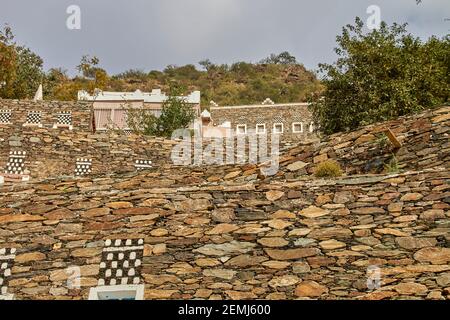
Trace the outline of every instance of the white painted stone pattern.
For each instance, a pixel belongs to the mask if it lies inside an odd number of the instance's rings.
[[[25,160],[26,152],[24,151],[11,151],[10,153],[8,162],[6,166],[5,173],[6,174],[18,174],[22,175],[24,174],[25,164]]]
[[[27,114],[27,119],[26,123],[29,124],[41,124],[42,114],[40,111],[29,111]]]
[[[152,168],[152,161],[150,160],[136,160],[135,163],[135,167],[138,171],[148,169],[148,168]]]
[[[84,176],[89,174],[93,171],[91,170],[92,164],[92,159],[90,159],[78,158],[76,162],[75,175],[78,176]]]
[[[16,249],[14,248],[0,248],[0,295],[7,295],[7,291],[8,279],[11,275],[11,271],[14,263]]]
[[[100,277],[98,281],[98,286],[115,285],[140,284],[141,280],[141,275],[140,277],[143,254],[143,239],[129,239],[123,240],[119,239],[113,240],[105,240],[105,246],[102,253],[102,257],[100,265]]]
[[[62,112],[57,114],[57,124],[60,125],[72,125],[72,116],[71,112]]]
[[[0,110],[0,123],[3,124],[11,124],[12,112],[11,110]]]

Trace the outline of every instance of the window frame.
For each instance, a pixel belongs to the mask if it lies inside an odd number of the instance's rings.
[[[295,133],[302,133],[304,132],[303,123],[304,122],[293,122],[292,125],[292,132]],[[299,130],[301,131],[295,130],[295,127],[296,125],[300,125],[301,129]]]
[[[272,129],[272,133],[277,134],[283,134],[284,132],[284,124],[282,123],[274,123]],[[277,132],[275,129],[277,125],[278,126],[281,125],[281,132]]]
[[[115,299],[102,299],[99,294],[105,294],[109,293],[113,294],[119,294],[123,292],[134,291],[134,300],[144,300],[144,295],[145,287],[144,283],[139,285],[115,285],[99,286],[91,288],[89,292],[88,300],[117,300]]]
[[[266,124],[264,123],[262,124],[256,124],[255,130],[256,128],[256,134],[266,134]],[[258,132],[258,126],[263,126],[263,132]]]
[[[236,127],[236,135],[246,135],[247,133],[247,124],[237,124]],[[244,127],[244,133],[240,133],[238,129],[240,127]]]

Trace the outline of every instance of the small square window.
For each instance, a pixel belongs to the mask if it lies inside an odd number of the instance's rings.
[[[245,124],[240,124],[236,126],[236,133],[239,135],[246,134],[247,132],[247,125]]]
[[[114,285],[112,286],[100,286],[90,289],[89,296],[89,300],[144,300],[144,291],[145,285]]]
[[[42,115],[40,111],[30,111],[27,113],[27,117],[25,125],[31,125],[42,126],[41,121]]]
[[[11,110],[0,110],[0,124],[11,124],[12,113]]]
[[[256,127],[256,133],[259,134],[265,134],[266,132],[266,125],[264,124],[257,124]]]
[[[283,132],[284,130],[283,125],[282,123],[275,123],[273,126],[273,133],[278,134],[284,133]]]
[[[292,125],[292,132],[295,133],[302,133],[303,131],[303,124],[300,122],[294,122]]]
[[[69,112],[62,112],[57,114],[56,117],[57,122],[55,123],[53,127],[55,128],[62,127],[66,127],[72,130],[72,114],[69,110]]]

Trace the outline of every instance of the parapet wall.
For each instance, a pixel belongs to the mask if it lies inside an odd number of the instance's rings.
[[[136,171],[136,161],[151,161],[153,166],[166,164],[174,142],[159,138],[145,137],[134,135],[127,135],[122,132],[92,132],[92,103],[86,102],[59,102],[11,100],[0,100],[0,110],[10,110],[11,117],[9,123],[0,124],[0,167],[1,173],[7,172],[10,152],[25,152],[24,165],[24,171],[34,180],[60,176],[74,176],[77,165],[77,159],[86,159],[91,160],[91,174],[103,174],[117,172]],[[54,126],[58,121],[57,115],[63,112],[71,112],[71,125]],[[40,111],[40,124],[27,124],[28,111]]]
[[[14,100],[4,99],[0,99],[0,117],[2,112],[11,114],[10,121],[6,123],[0,120],[0,138],[4,138],[14,134],[20,134],[27,125],[27,119],[28,113],[35,112],[40,112],[41,116],[40,122],[41,126],[35,125],[29,126],[29,128],[34,128],[38,127],[52,129],[58,121],[58,114],[65,112],[71,112],[73,132],[92,132],[92,103],[88,102],[73,102],[51,101]],[[54,131],[67,130],[67,128],[59,128]]]
[[[76,179],[62,179],[0,187],[0,247],[11,253],[11,275],[5,277],[4,286],[15,299],[87,299],[90,289],[100,284],[109,284],[117,269],[126,274],[130,269],[121,266],[105,271],[105,247],[119,239],[124,243],[141,243],[143,248],[138,256],[140,267],[133,271],[133,281],[145,285],[145,299],[287,299],[306,298],[329,299],[392,299],[397,298],[450,299],[450,212],[449,171],[429,170],[388,176],[374,175],[339,179],[265,183],[255,182],[233,184],[217,178],[213,170],[208,176],[203,172],[154,169],[144,173]],[[80,270],[80,288],[68,286],[67,280],[74,270]],[[196,179],[212,182],[199,184]]]

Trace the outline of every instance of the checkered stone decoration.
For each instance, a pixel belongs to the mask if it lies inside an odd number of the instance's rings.
[[[274,116],[273,121],[273,123],[284,123],[285,121],[284,117],[279,115],[275,115],[277,116]]]
[[[0,110],[0,124],[11,124],[12,112],[11,110]]]
[[[87,175],[91,173],[92,159],[78,158],[77,158],[75,171],[75,175],[78,176],[82,176]]]
[[[141,275],[140,277],[143,254],[144,243],[143,239],[111,240],[107,239],[105,242],[101,260],[98,284],[98,286],[139,284],[141,281]]]
[[[29,111],[27,115],[27,117],[26,124],[41,125],[41,123],[42,113],[39,111]]]
[[[135,164],[135,168],[139,171],[140,170],[144,170],[150,168],[152,168],[152,161],[150,160],[136,160]]]
[[[24,151],[10,151],[9,158],[7,165],[6,164],[5,174],[17,174],[24,175],[24,171],[26,152]]]
[[[11,272],[13,265],[15,257],[16,249],[14,248],[0,248],[0,296],[6,296],[7,294],[7,290],[8,280],[11,274]]]
[[[69,110],[69,112],[61,112],[57,114],[57,125],[66,125],[71,126],[72,124],[72,114]]]
[[[123,129],[123,131],[125,134],[126,135],[130,135],[134,132],[133,131],[132,129]]]

